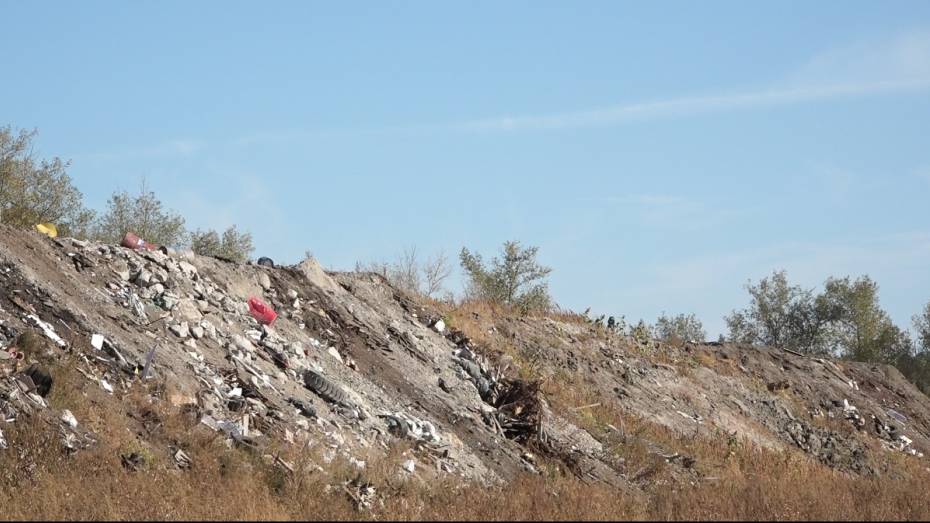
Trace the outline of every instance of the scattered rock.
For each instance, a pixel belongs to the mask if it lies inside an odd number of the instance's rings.
[[[118,260],[113,263],[112,268],[113,272],[123,281],[127,282],[130,281],[131,274],[127,264],[124,260]]]
[[[189,325],[186,321],[184,322],[172,324],[169,328],[170,331],[178,337],[184,339],[190,335]]]
[[[335,347],[330,346],[327,350],[327,353],[335,359],[339,361],[340,363],[344,363],[342,357],[338,351]]]
[[[451,393],[453,391],[441,376],[439,379],[438,377],[438,385],[440,389],[447,393]]]
[[[141,287],[147,287],[154,282],[152,282],[153,275],[150,271],[146,270],[141,270],[137,275],[134,282]]]
[[[241,335],[236,334],[232,338],[232,343],[234,347],[241,351],[246,352],[253,352],[255,348],[254,344],[247,338]]]
[[[200,321],[203,316],[195,300],[189,299],[180,299],[177,303],[172,312],[177,319],[183,322],[192,323],[196,323]]]
[[[416,462],[412,459],[407,459],[402,465],[402,469],[405,471],[409,473],[414,473],[414,472],[416,468]]]
[[[77,420],[71,412],[71,411],[66,409],[62,411],[60,418],[62,422],[63,422],[72,429],[77,428],[78,424]]]
[[[195,279],[198,272],[196,267],[192,264],[186,261],[178,261],[178,265],[182,274],[188,278]]]

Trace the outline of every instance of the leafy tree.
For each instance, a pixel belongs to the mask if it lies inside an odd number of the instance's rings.
[[[206,231],[198,230],[191,233],[190,238],[191,250],[197,254],[215,257],[241,263],[249,258],[254,249],[251,234],[247,232],[243,233],[238,231],[235,224],[225,230],[221,238],[217,231],[211,229]]]
[[[919,315],[914,315],[912,319],[913,321],[914,327],[917,333],[918,341],[922,351],[926,352],[930,352],[930,303],[929,301]]]
[[[33,151],[32,142],[37,133],[35,130],[14,132],[11,126],[0,127],[0,222],[25,227],[45,222],[54,223],[62,235],[82,237],[87,236],[95,214],[84,207],[82,195],[66,172],[70,163],[56,157],[49,160],[37,159]]]
[[[730,333],[729,338],[735,342],[783,347],[808,353],[822,354],[829,351],[824,342],[824,327],[831,319],[831,311],[821,299],[815,298],[813,291],[789,284],[785,271],[774,271],[770,278],[763,278],[756,286],[750,282],[745,286],[751,297],[750,307],[741,311],[734,311],[725,318]]]
[[[703,342],[706,338],[706,333],[703,328],[702,322],[693,314],[679,314],[672,317],[668,317],[663,313],[657,320],[654,329],[655,337],[661,340],[674,343],[691,342]]]
[[[831,321],[827,330],[828,342],[834,352],[852,360],[892,363],[902,356],[912,351],[912,344],[906,332],[895,326],[885,311],[881,309],[878,299],[878,285],[866,275],[855,280],[848,278],[828,278],[821,300],[830,311]]]
[[[908,353],[897,355],[894,365],[901,371],[904,376],[918,387],[925,394],[930,395],[930,302],[928,302],[920,313],[912,317],[914,328],[916,332],[916,340]]]
[[[813,291],[790,285],[784,271],[776,271],[770,278],[763,278],[756,286],[750,283],[747,287],[752,299],[749,307],[742,311],[735,311],[726,318],[732,340],[747,343],[783,347],[814,354],[832,354],[855,360],[893,363],[913,353],[913,345],[907,333],[895,325],[878,303],[878,285],[866,275],[857,279],[831,277],[826,280],[823,293],[815,295]]]
[[[901,356],[894,362],[894,366],[899,369],[902,374],[925,394],[930,396],[930,352],[924,350],[915,353]]]
[[[118,243],[126,232],[131,231],[148,242],[176,247],[183,245],[187,237],[184,218],[175,212],[163,210],[161,202],[147,186],[143,178],[138,195],[132,196],[126,190],[114,192],[109,199],[106,212],[97,224],[96,236],[101,242]]]
[[[538,247],[522,248],[517,241],[504,242],[502,258],[492,258],[490,266],[486,266],[480,254],[474,254],[464,247],[460,254],[460,262],[468,278],[468,294],[473,297],[519,308],[523,310],[544,310],[550,308],[551,302],[546,281],[551,269],[538,264],[536,260]]]

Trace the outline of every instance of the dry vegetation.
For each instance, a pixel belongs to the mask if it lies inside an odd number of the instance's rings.
[[[326,465],[315,448],[279,447],[256,453],[240,448],[228,448],[218,436],[197,424],[197,417],[169,404],[165,384],[153,384],[120,397],[109,396],[70,370],[67,360],[54,367],[56,381],[50,401],[55,408],[68,408],[100,440],[96,447],[67,456],[57,442],[58,435],[41,416],[4,426],[11,448],[0,453],[0,511],[4,519],[494,519],[927,519],[930,515],[930,499],[924,494],[930,473],[923,465],[899,455],[894,477],[869,478],[836,472],[797,453],[767,451],[725,436],[684,438],[663,427],[626,414],[580,387],[554,376],[542,385],[553,407],[594,433],[603,436],[614,460],[643,490],[643,495],[624,495],[609,487],[580,480],[558,462],[542,460],[540,476],[523,476],[505,486],[487,487],[448,480],[429,484],[416,477],[406,478],[397,471],[406,449],[398,446],[379,460],[371,459],[363,472],[339,460]],[[451,322],[478,341],[487,330],[482,318],[507,312],[487,305],[474,305],[446,313]],[[369,510],[359,511],[350,493],[353,482],[375,485],[380,500]],[[165,448],[181,448],[193,459],[191,469],[179,470]],[[134,471],[124,467],[121,456],[134,452],[145,457],[145,465]],[[668,462],[661,454],[673,451],[694,460],[686,466]],[[293,473],[274,463],[275,455],[293,465]]]
[[[41,430],[42,420],[20,425],[8,435],[16,451],[3,453],[0,501],[5,519],[285,519],[605,519],[628,518],[671,519],[924,519],[930,516],[930,500],[922,493],[930,474],[902,459],[900,477],[893,480],[868,479],[837,473],[794,454],[781,454],[719,440],[682,440],[654,425],[623,418],[604,406],[591,409],[590,423],[615,423],[624,432],[614,438],[614,451],[632,467],[655,467],[648,480],[659,486],[663,479],[663,460],[650,453],[641,441],[666,441],[695,457],[698,463],[719,463],[712,479],[695,486],[681,484],[648,489],[648,497],[633,498],[555,471],[543,477],[524,477],[501,489],[399,480],[395,454],[369,466],[361,481],[371,481],[385,497],[384,507],[376,506],[372,512],[359,512],[339,485],[359,475],[349,466],[335,462],[322,472],[310,463],[317,462],[312,448],[302,460],[292,450],[282,455],[297,464],[292,475],[241,449],[228,449],[211,434],[191,429],[192,419],[162,404],[144,405],[137,394],[122,399],[117,410],[96,389],[82,390],[63,382],[55,400],[99,430],[100,446],[70,457],[62,455],[52,433]],[[195,463],[189,471],[175,470],[168,455],[149,450],[149,463],[135,473],[121,466],[121,454],[146,447],[153,441],[170,441],[189,452]],[[124,414],[138,412],[150,423],[134,426]]]

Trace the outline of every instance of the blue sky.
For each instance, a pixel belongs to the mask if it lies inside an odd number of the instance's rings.
[[[186,215],[189,226],[222,228],[234,222],[254,234],[258,254],[293,263],[309,249],[329,268],[348,269],[358,260],[390,259],[412,244],[424,255],[444,250],[453,260],[463,245],[490,255],[508,238],[539,246],[541,261],[553,267],[550,290],[564,307],[652,320],[660,313],[696,312],[713,337],[724,329],[722,315],[748,302],[743,285],[784,267],[792,280],[813,287],[830,276],[869,274],[880,283],[882,304],[902,326],[930,297],[930,1],[844,2],[274,2],[0,2],[2,62],[0,122],[39,130],[38,152],[72,159],[71,174],[91,205],[100,208],[115,188],[135,189],[143,175],[168,206]]]

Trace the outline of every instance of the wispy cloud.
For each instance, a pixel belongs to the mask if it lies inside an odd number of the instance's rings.
[[[75,155],[75,159],[91,161],[108,161],[139,158],[151,158],[189,156],[205,148],[207,144],[202,140],[183,139],[173,139],[153,145],[127,148],[118,150]]]
[[[513,116],[507,115],[481,119],[455,124],[455,128],[480,131],[485,130],[513,131],[520,130],[548,130],[615,125],[658,118],[754,107],[792,104],[839,98],[930,89],[930,31],[900,35],[886,41],[862,43],[826,51],[816,55],[786,78],[779,86],[754,91],[698,96],[687,96],[639,103],[623,104],[584,110],[535,115]]]
[[[680,116],[724,110],[806,102],[834,98],[857,96],[887,92],[915,91],[930,88],[930,78],[917,80],[827,85],[767,90],[763,91],[709,96],[684,97],[651,102],[605,107],[590,110],[533,116],[497,117],[456,124],[455,127],[465,130],[497,130],[504,131],[527,130],[553,130],[614,125],[674,116]]]
[[[899,35],[880,41],[862,42],[817,53],[806,62],[783,76],[782,80],[763,88],[745,91],[727,91],[715,94],[687,95],[664,99],[618,104],[587,109],[518,115],[501,115],[458,121],[411,124],[356,126],[339,128],[275,130],[255,133],[229,140],[226,145],[237,147],[273,143],[290,143],[317,140],[321,137],[371,135],[424,134],[440,132],[503,132],[556,130],[612,126],[660,119],[771,106],[788,105],[883,94],[918,92],[930,90],[930,30]],[[190,140],[171,140],[154,146],[88,155],[92,159],[109,159],[131,157],[185,156],[205,148],[205,142]]]
[[[774,85],[755,90],[704,95],[689,95],[657,100],[619,104],[588,109],[523,115],[501,115],[455,122],[393,125],[319,130],[296,130],[255,134],[236,140],[236,146],[272,142],[292,142],[342,134],[403,134],[408,133],[540,131],[612,126],[658,119],[769,106],[786,105],[881,94],[916,92],[930,89],[930,31],[899,35],[882,41],[859,43],[818,53]]]

